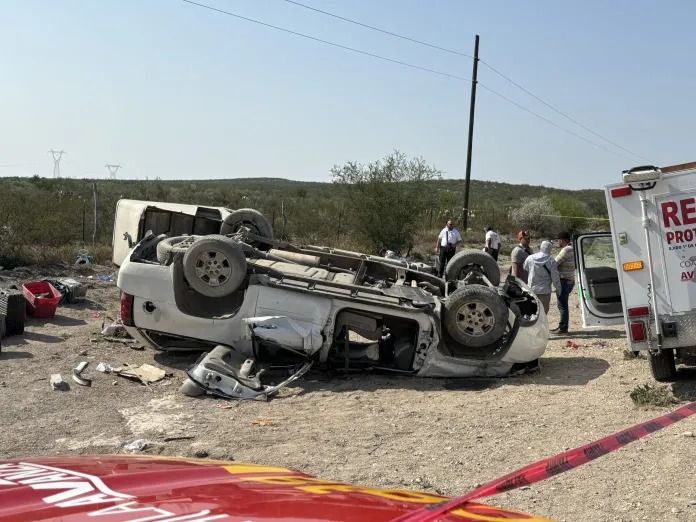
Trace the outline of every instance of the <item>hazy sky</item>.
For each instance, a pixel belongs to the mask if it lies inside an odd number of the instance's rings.
[[[107,176],[106,162],[123,164],[119,177],[164,179],[270,177],[329,182],[330,166],[352,160],[368,163],[398,149],[411,156],[422,156],[450,178],[464,178],[470,83],[394,64],[315,42],[175,0],[0,0],[0,115],[0,176],[39,174],[52,177],[51,147],[68,151],[61,164],[63,176]],[[695,161],[693,122],[696,118],[693,22],[696,16],[696,3],[690,1],[596,0],[571,1],[367,0],[298,0],[305,4],[471,55],[475,33],[480,34],[480,58],[590,129],[659,165]],[[632,158],[618,157],[570,135],[479,87],[477,99],[472,178],[573,188],[596,188],[620,178],[620,170],[647,163],[581,129],[480,65],[479,82],[587,139]],[[201,3],[351,47],[470,79],[472,60],[404,41],[316,13],[280,0],[196,0]]]

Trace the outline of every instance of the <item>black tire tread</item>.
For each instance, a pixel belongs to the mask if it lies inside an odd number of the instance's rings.
[[[486,276],[495,287],[500,284],[500,269],[496,261],[488,253],[473,249],[465,249],[455,254],[446,265],[444,272],[445,279],[449,281],[453,280],[457,280],[462,269],[468,265],[478,265],[483,271]]]

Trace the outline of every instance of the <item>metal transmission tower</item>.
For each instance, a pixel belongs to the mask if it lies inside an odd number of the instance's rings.
[[[54,167],[53,178],[60,178],[60,162],[62,155],[66,154],[64,150],[59,151],[55,151],[52,149],[48,151],[52,154],[54,162]]]
[[[121,165],[116,165],[108,164],[104,166],[109,170],[109,175],[110,179],[115,179],[117,171],[121,168],[122,168]]]

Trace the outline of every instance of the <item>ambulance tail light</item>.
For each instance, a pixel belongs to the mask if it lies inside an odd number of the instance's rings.
[[[646,341],[646,326],[644,321],[632,321],[630,324],[630,330],[631,340],[634,342]]]
[[[632,190],[630,186],[624,186],[626,187],[621,187],[615,188],[610,191],[612,198],[616,198],[631,195],[632,191]]]
[[[630,261],[632,262],[627,262],[622,264],[623,271],[632,271],[639,270],[643,269],[643,262],[641,261]]]
[[[640,306],[642,307],[637,307],[629,308],[628,311],[628,316],[631,317],[639,317],[648,316],[649,314],[649,307],[647,306]]]

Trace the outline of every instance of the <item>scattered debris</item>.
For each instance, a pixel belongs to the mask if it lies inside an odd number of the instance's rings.
[[[687,431],[682,434],[685,437],[695,437],[696,435],[691,431]]]
[[[216,406],[221,409],[231,409],[234,407],[231,403],[223,402],[219,402]]]
[[[77,355],[82,356],[87,356],[88,354],[88,350],[86,349],[83,350]]]
[[[271,420],[267,419],[256,419],[251,421],[252,426],[253,425],[272,425],[275,423]]]
[[[566,347],[570,347],[572,349],[577,349],[580,347],[577,344],[569,340],[567,340],[566,345]]]
[[[99,371],[103,373],[110,373],[114,371],[114,368],[107,363],[101,362],[97,365],[96,370]]]
[[[208,451],[204,450],[197,450],[196,452],[195,450],[194,457],[197,458],[205,458],[209,456],[209,455]]]
[[[180,440],[190,440],[195,438],[195,436],[172,436],[170,437],[166,437],[164,438],[164,442],[168,442]]]
[[[63,380],[62,376],[59,374],[51,374],[50,379],[50,383],[54,391],[68,391],[70,388],[69,383]]]
[[[133,368],[130,364],[126,363],[128,369],[118,368],[113,369],[118,375],[127,378],[140,380],[144,384],[149,387],[150,383],[158,382],[166,377],[167,373],[163,370],[152,365],[146,364]]]
[[[92,312],[92,317],[95,318],[100,318],[100,313],[98,312]]]
[[[77,384],[84,386],[91,386],[92,380],[81,376],[82,371],[88,366],[89,362],[87,361],[82,361],[73,369],[73,373],[72,378]]]
[[[120,334],[127,334],[123,323],[119,317],[108,326],[105,327],[101,332],[102,335],[107,336],[116,336]]]
[[[116,337],[109,337],[105,336],[103,339],[110,342],[115,342],[129,345],[138,342],[134,339],[124,339]],[[99,340],[95,340],[96,343]]]
[[[141,451],[152,445],[151,442],[144,439],[138,439],[123,446],[124,449],[130,451]]]

